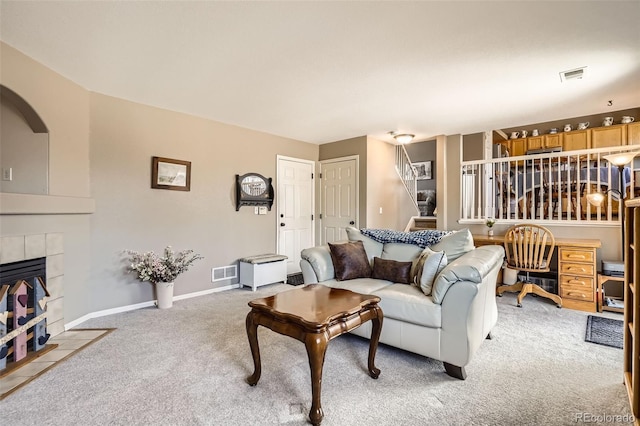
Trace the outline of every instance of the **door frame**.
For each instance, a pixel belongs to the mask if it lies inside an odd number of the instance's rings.
[[[320,161],[320,176],[322,176],[323,166],[327,164],[351,160],[355,160],[355,177],[356,175],[355,184],[356,200],[355,207],[355,223],[354,227],[359,228],[360,220],[359,213],[360,215],[360,187],[359,180],[360,182],[359,167],[359,155],[351,155],[349,156],[339,157]],[[320,202],[319,217],[319,227],[320,237],[322,240],[323,224],[323,219],[322,215],[323,211],[323,193],[322,191],[323,187],[321,177],[319,187]]]
[[[312,184],[311,192],[312,190],[311,199],[312,203],[311,210],[313,213],[313,218],[311,222],[311,237],[312,247],[315,246],[316,236],[316,216],[315,205],[316,167],[316,162],[312,160],[309,160],[286,156],[277,154],[276,159],[276,187],[278,190],[276,193],[276,202],[275,200],[276,208],[275,222],[276,232],[276,246],[275,251],[277,254],[280,246],[280,206],[277,197],[279,197],[279,183],[280,161],[283,160],[304,163],[312,166],[313,179],[311,180]]]

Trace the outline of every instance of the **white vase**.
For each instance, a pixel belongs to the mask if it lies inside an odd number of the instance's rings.
[[[494,234],[494,230],[491,228],[489,228],[488,231],[488,236],[493,236]]]
[[[157,307],[160,309],[166,309],[172,307],[173,302],[174,282],[159,282],[155,284],[157,300]]]

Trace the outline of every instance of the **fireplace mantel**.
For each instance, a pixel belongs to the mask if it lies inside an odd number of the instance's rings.
[[[0,193],[0,215],[18,215],[22,214],[26,215],[37,214],[91,214],[95,212],[95,200],[92,198],[26,194],[6,193]]]

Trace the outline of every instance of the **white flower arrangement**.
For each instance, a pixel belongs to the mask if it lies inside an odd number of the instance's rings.
[[[131,250],[126,250],[125,253],[129,255],[129,259],[131,263],[128,268],[128,272],[136,272],[138,280],[144,282],[148,281],[154,284],[160,282],[174,282],[177,277],[182,273],[187,271],[194,262],[199,259],[204,259],[198,254],[194,254],[194,250],[187,250],[175,253],[169,245],[164,250],[164,256],[161,257],[153,252],[146,252],[142,253]]]
[[[492,228],[495,224],[495,219],[493,218],[487,218],[485,223],[488,228]]]

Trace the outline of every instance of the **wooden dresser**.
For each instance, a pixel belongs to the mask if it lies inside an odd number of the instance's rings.
[[[597,280],[596,249],[601,247],[601,241],[597,239],[555,238],[558,263],[558,294],[562,297],[563,307],[571,309],[593,312],[597,312],[596,284]],[[488,245],[503,245],[503,236],[491,236],[473,234],[475,246]]]

